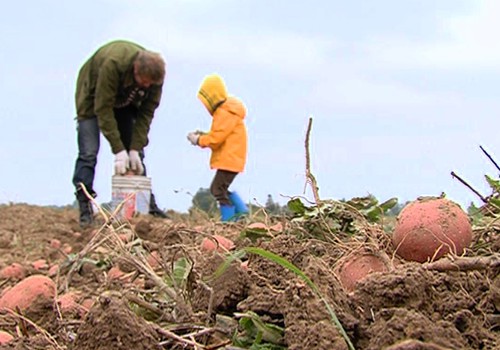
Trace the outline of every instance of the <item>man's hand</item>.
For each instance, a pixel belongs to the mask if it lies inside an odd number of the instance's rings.
[[[129,166],[129,156],[126,150],[123,150],[115,154],[114,166],[115,168],[115,174],[118,175],[123,175],[126,173]]]
[[[190,132],[189,134],[188,132],[187,138],[191,143],[193,145],[198,145],[198,141],[200,136],[197,132]]]
[[[138,175],[142,175],[144,172],[144,168],[138,151],[134,150],[130,150],[128,156],[129,154],[130,163],[130,167],[133,172]]]

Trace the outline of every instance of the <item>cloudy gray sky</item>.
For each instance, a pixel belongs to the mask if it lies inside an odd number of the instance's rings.
[[[197,88],[204,75],[217,71],[224,77],[231,93],[242,98],[248,107],[249,154],[246,172],[237,177],[233,187],[249,201],[264,204],[268,193],[283,204],[289,196],[303,195],[312,199],[310,191],[304,192],[305,155],[304,142],[308,118],[313,118],[310,147],[312,170],[318,181],[321,197],[339,199],[372,194],[382,200],[395,196],[404,201],[423,195],[437,195],[443,192],[463,205],[477,198],[449,174],[455,171],[487,196],[490,192],[483,175],[498,176],[498,172],[478,148],[481,144],[500,162],[499,112],[500,44],[498,40],[500,2],[495,0],[341,0],[147,0],[19,1],[6,4],[0,15],[0,97],[0,115],[2,135],[0,139],[0,203],[20,202],[64,205],[73,201],[72,174],[77,151],[73,99],[76,76],[80,66],[99,46],[113,39],[133,40],[152,50],[161,52],[168,63],[168,76],[161,105],[153,121],[146,161],[160,207],[184,211],[191,205],[191,196],[201,187],[208,187],[213,175],[208,165],[209,151],[192,147],[186,139],[186,133],[195,129],[209,129],[210,118],[196,98]],[[102,142],[95,186],[101,202],[110,201],[113,158],[107,142]]]

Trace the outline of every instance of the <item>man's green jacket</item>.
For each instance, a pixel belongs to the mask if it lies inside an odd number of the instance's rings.
[[[141,151],[148,143],[148,133],[154,113],[160,102],[162,91],[162,85],[152,85],[147,89],[142,88],[133,95],[132,90],[137,89],[134,77],[133,63],[139,52],[146,49],[134,43],[126,41],[113,41],[99,48],[84,64],[79,72],[75,96],[76,100],[77,118],[80,120],[97,116],[98,124],[101,131],[108,141],[114,154],[126,149],[121,140],[114,114],[114,109],[126,105],[134,105],[137,109],[137,115],[131,140],[130,149]]]

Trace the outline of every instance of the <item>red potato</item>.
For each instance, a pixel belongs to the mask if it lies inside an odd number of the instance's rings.
[[[283,232],[283,227],[282,223],[277,223],[277,224],[270,226],[270,228],[271,230],[279,233]]]
[[[161,263],[161,257],[158,251],[153,251],[146,258],[149,265],[154,269],[161,267],[160,261]]]
[[[265,230],[265,231],[270,230],[274,232],[280,233],[283,231],[283,227],[282,223],[279,223],[269,226],[264,223],[258,222],[254,222],[256,223],[252,223],[247,226],[248,229]]]
[[[59,266],[60,265],[56,264],[50,267],[48,272],[48,276],[53,277],[57,275],[59,271]]]
[[[41,270],[48,269],[48,265],[46,260],[44,259],[40,259],[33,262],[31,263],[32,267],[36,270]]]
[[[466,213],[461,209],[459,205],[445,198],[427,198],[414,201],[406,206],[399,215],[397,224],[393,233],[393,244],[397,254],[406,260],[421,262],[438,259],[448,253],[459,255],[463,254],[464,250],[470,245],[472,238],[472,229],[470,221]]]
[[[234,248],[235,246],[233,241],[229,239],[219,235],[215,235],[211,237],[213,238],[204,238],[201,245],[201,249],[205,251],[209,252],[217,250],[219,252],[225,252],[226,250],[230,250]]]
[[[0,345],[5,345],[12,341],[15,338],[9,333],[4,331],[0,331]]]
[[[121,271],[119,267],[115,266],[114,266],[108,271],[107,276],[108,280],[111,281],[116,280],[120,280],[124,277],[125,273],[122,271]]]
[[[129,233],[121,233],[123,234],[118,234],[118,236],[123,243],[127,243],[131,241],[133,236],[133,234]]]
[[[57,298],[57,303],[59,304],[60,310],[62,314],[68,314],[79,310],[81,306],[77,303],[80,297],[78,293],[73,292],[69,292],[67,293],[62,295]]]
[[[49,244],[50,244],[51,249],[52,248],[57,249],[61,248],[61,241],[57,239],[52,239]]]
[[[84,299],[81,303],[79,313],[80,313],[80,317],[83,318],[92,307],[94,304],[94,300],[92,299]]]
[[[251,229],[260,229],[267,230],[268,228],[269,227],[265,224],[260,222],[256,222],[248,225],[248,228]]]
[[[65,245],[64,243],[61,249],[62,249],[62,250],[65,254],[69,254],[71,253],[73,249],[69,244],[65,243]]]
[[[354,290],[357,282],[361,281],[373,272],[380,272],[387,271],[387,267],[381,258],[373,254],[365,253],[366,254],[354,255],[346,258],[345,262],[340,267],[337,273],[340,280],[345,289],[350,292]]]
[[[5,267],[1,270],[0,271],[0,278],[5,279],[22,280],[26,275],[26,270],[21,264],[17,263],[13,263],[10,265]]]
[[[25,310],[31,306],[35,301],[42,300],[50,301],[54,299],[56,292],[56,284],[49,278],[42,275],[33,275],[23,280],[3,294],[0,300],[0,309],[5,309],[3,308],[14,310],[18,307],[22,310]]]

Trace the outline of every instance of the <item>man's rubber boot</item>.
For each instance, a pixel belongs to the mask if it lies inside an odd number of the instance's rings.
[[[238,194],[238,193],[233,191],[229,193],[229,198],[234,206],[235,206],[235,213],[239,215],[243,214],[247,214],[249,211],[248,207],[241,198]]]
[[[81,228],[87,228],[93,225],[94,221],[93,214],[93,210],[91,202],[86,198],[84,199],[79,199],[78,202],[80,215],[79,216],[79,224]]]
[[[231,205],[220,205],[220,207],[221,221],[226,222],[230,221],[234,221],[235,215],[235,206]]]
[[[168,217],[165,212],[161,210],[158,206],[156,202],[155,197],[153,193],[151,193],[150,200],[149,214],[154,216],[157,217],[164,218],[168,218]]]
[[[93,210],[92,203],[88,197],[85,194],[82,188],[78,187],[75,193],[79,208],[79,224],[81,228],[88,228],[94,224],[94,215]],[[91,188],[88,192],[94,199],[97,195]]]

